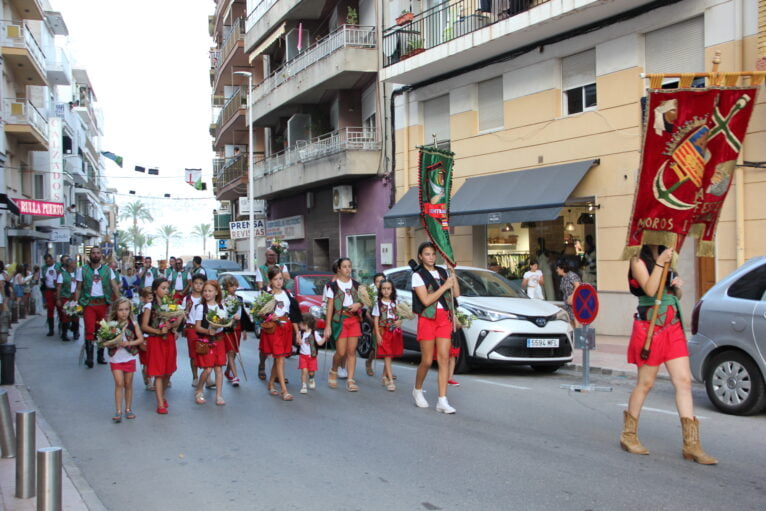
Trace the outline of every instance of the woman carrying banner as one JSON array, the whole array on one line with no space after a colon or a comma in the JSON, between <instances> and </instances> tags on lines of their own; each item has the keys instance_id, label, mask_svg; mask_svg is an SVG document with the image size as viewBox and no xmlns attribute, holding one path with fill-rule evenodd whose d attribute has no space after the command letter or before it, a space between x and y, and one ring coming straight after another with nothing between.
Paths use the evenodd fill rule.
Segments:
<instances>
[{"instance_id":1,"label":"woman carrying banner","mask_svg":"<svg viewBox=\"0 0 766 511\"><path fill-rule=\"evenodd\" d=\"M630 396L628 410L624 411L624 428L620 438L620 446L629 453L646 455L650 453L640 442L637 435L638 419L645 400L655 381L660 365L665 364L675 389L675 398L683 433L683 457L701 464L717 464L717 460L705 453L701 446L699 436L699 423L693 412L692 386L688 352L682 324L679 303L683 281L678 277L668 276L666 282L662 283L663 267L671 262L673 250L660 245L643 245L639 256L630 259L629 284L630 290L639 300L628 349L628 362L638 365L637 384ZM658 311L649 355L646 360L642 359L641 354L649 330L655 297L660 285L664 285L664 291Z\"/></svg>"}]
</instances>

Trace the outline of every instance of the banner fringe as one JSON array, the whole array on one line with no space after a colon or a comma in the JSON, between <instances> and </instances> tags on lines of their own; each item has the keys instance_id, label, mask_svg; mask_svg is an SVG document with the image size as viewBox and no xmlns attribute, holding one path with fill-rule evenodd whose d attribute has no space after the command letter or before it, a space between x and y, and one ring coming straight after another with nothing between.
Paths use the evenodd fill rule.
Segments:
<instances>
[{"instance_id":1,"label":"banner fringe","mask_svg":"<svg viewBox=\"0 0 766 511\"><path fill-rule=\"evenodd\" d=\"M701 240L698 244L696 254L699 257L715 257L715 245L714 241Z\"/></svg>"}]
</instances>

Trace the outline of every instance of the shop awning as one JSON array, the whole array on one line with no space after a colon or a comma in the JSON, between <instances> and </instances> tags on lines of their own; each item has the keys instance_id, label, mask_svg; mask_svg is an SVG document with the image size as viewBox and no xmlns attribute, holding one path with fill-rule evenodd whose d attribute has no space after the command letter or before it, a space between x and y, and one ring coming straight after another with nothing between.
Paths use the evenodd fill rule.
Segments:
<instances>
[{"instance_id":1,"label":"shop awning","mask_svg":"<svg viewBox=\"0 0 766 511\"><path fill-rule=\"evenodd\" d=\"M388 228L411 227L420 226L418 196L418 186L409 189L384 216L384 227Z\"/></svg>"},{"instance_id":2,"label":"shop awning","mask_svg":"<svg viewBox=\"0 0 766 511\"><path fill-rule=\"evenodd\" d=\"M40 232L35 230L29 229L7 229L7 237L21 238L34 239L47 240L51 239L49 233Z\"/></svg>"},{"instance_id":3,"label":"shop awning","mask_svg":"<svg viewBox=\"0 0 766 511\"><path fill-rule=\"evenodd\" d=\"M282 25L275 30L253 51L249 55L248 61L251 65L254 60L264 52L269 49L269 47L275 43L285 34L286 30L286 23L282 23Z\"/></svg>"},{"instance_id":4,"label":"shop awning","mask_svg":"<svg viewBox=\"0 0 766 511\"><path fill-rule=\"evenodd\" d=\"M598 159L484 176L467 179L453 197L450 209L449 225L460 226L554 220L559 216L561 208L565 206L572 192L592 166L598 164ZM415 195L415 209L417 213L417 195Z\"/></svg>"},{"instance_id":5,"label":"shop awning","mask_svg":"<svg viewBox=\"0 0 766 511\"><path fill-rule=\"evenodd\" d=\"M17 215L20 215L20 211L18 207L13 200L9 198L7 194L0 194L0 210L7 210Z\"/></svg>"}]
</instances>

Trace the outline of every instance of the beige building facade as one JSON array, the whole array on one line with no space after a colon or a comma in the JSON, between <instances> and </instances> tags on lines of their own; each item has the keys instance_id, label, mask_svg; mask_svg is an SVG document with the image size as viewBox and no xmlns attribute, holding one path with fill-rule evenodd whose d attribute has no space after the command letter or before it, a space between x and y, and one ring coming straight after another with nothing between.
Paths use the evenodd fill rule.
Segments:
<instances>
[{"instance_id":1,"label":"beige building facade","mask_svg":"<svg viewBox=\"0 0 766 511\"><path fill-rule=\"evenodd\" d=\"M602 311L595 325L603 334L628 335L635 302L627 287L628 262L621 260L640 160L642 133L642 102L648 82L640 78L641 73L710 72L714 53L721 52L721 71L754 70L758 59L759 3L755 0L685 0L677 2L604 1L554 1L531 2L523 12L486 12L484 21L473 23L474 30L457 38L456 21L471 17L452 14L469 2L443 2L449 37L417 40L424 51L403 59L405 30L388 18L383 31L383 65L379 79L391 86L393 102L394 172L397 200L417 184L417 146L436 142L455 151L453 207L470 178L497 176L498 186L508 186L508 197L519 197L519 191L551 197L552 211L510 215L475 215L453 228L452 239L458 264L496 268L513 280L521 277L531 258L549 266L562 256L574 260L580 247L587 255L578 259L583 279L598 286ZM766 171L754 165L766 161L766 112L763 94L759 95L736 176L721 217L714 260L694 256L694 240L687 240L679 259L679 271L685 281L684 314L688 318L696 301L711 285L749 258L766 253L766 201ZM397 263L405 265L425 236L420 227L397 228ZM582 173L569 190L562 189L563 178L548 181L540 176L561 176L561 164L575 164L563 170ZM409 32L423 31L434 23L433 8L411 21ZM560 300L555 285L548 285L546 299ZM530 170L512 180L506 174ZM542 271L556 284L551 268Z\"/></svg>"}]
</instances>

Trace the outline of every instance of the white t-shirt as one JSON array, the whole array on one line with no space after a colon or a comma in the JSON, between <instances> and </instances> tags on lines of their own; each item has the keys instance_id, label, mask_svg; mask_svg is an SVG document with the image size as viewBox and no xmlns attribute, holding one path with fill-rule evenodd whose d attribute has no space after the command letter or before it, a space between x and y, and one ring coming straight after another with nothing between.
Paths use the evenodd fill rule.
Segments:
<instances>
[{"instance_id":1,"label":"white t-shirt","mask_svg":"<svg viewBox=\"0 0 766 511\"><path fill-rule=\"evenodd\" d=\"M343 307L350 307L353 303L353 299L351 294L351 290L353 286L353 281L351 280L345 283L339 279L335 280L335 282L340 290L344 293ZM334 299L334 294L332 286L327 286L325 292L324 298L329 301Z\"/></svg>"},{"instance_id":2,"label":"white t-shirt","mask_svg":"<svg viewBox=\"0 0 766 511\"><path fill-rule=\"evenodd\" d=\"M70 291L73 295L76 291L77 283L76 277L76 275L77 274L73 275L70 274L72 277L70 281ZM59 284L63 284L63 271L58 276L57 280L55 281Z\"/></svg>"},{"instance_id":3,"label":"white t-shirt","mask_svg":"<svg viewBox=\"0 0 766 511\"><path fill-rule=\"evenodd\" d=\"M177 291L181 291L185 288L185 284L182 272L178 272L176 277L174 285L174 290Z\"/></svg>"},{"instance_id":4,"label":"white t-shirt","mask_svg":"<svg viewBox=\"0 0 766 511\"><path fill-rule=\"evenodd\" d=\"M288 296L286 292L282 291L281 293L273 295L276 301L274 313L277 317L281 317L289 314L290 306L290 301Z\"/></svg>"},{"instance_id":5,"label":"white t-shirt","mask_svg":"<svg viewBox=\"0 0 766 511\"><path fill-rule=\"evenodd\" d=\"M154 273L150 270L154 269L150 267L151 268L146 268L146 270L144 276L144 282L143 286L146 287L151 287L153 283L154 279Z\"/></svg>"},{"instance_id":6,"label":"white t-shirt","mask_svg":"<svg viewBox=\"0 0 766 511\"><path fill-rule=\"evenodd\" d=\"M389 300L381 299L380 301L385 309L387 313L387 317L394 320L398 319L396 312L396 303ZM378 305L378 301L376 301L372 312L372 316L377 317L381 317L381 312Z\"/></svg>"},{"instance_id":7,"label":"white t-shirt","mask_svg":"<svg viewBox=\"0 0 766 511\"><path fill-rule=\"evenodd\" d=\"M95 269L93 274L92 287L90 294L91 297L104 297L104 288L99 275L98 271L100 270L101 266L99 268ZM81 266L77 271L76 278L77 282L83 282L83 278L82 273L83 270ZM110 276L110 282L115 280L116 277L113 271L110 268L109 272Z\"/></svg>"},{"instance_id":8,"label":"white t-shirt","mask_svg":"<svg viewBox=\"0 0 766 511\"><path fill-rule=\"evenodd\" d=\"M531 271L524 272L523 279L527 280L527 287L539 287L539 281L543 276L543 272L539 269L533 272Z\"/></svg>"},{"instance_id":9,"label":"white t-shirt","mask_svg":"<svg viewBox=\"0 0 766 511\"><path fill-rule=\"evenodd\" d=\"M301 337L300 354L310 356L311 352L310 339L312 332L302 332ZM318 332L314 330L315 340L320 345L323 341L323 336Z\"/></svg>"},{"instance_id":10,"label":"white t-shirt","mask_svg":"<svg viewBox=\"0 0 766 511\"><path fill-rule=\"evenodd\" d=\"M141 316L143 316L144 311L147 310L151 310L152 306L151 302L147 303L144 303L141 309ZM150 334L146 333L148 332L143 332L143 334L145 338L149 337ZM139 316L139 321L140 323L141 319Z\"/></svg>"},{"instance_id":11,"label":"white t-shirt","mask_svg":"<svg viewBox=\"0 0 766 511\"><path fill-rule=\"evenodd\" d=\"M57 276L57 272L54 266L50 266L46 271L44 276L45 280L45 284L47 289L51 289L55 288L55 284Z\"/></svg>"},{"instance_id":12,"label":"white t-shirt","mask_svg":"<svg viewBox=\"0 0 766 511\"><path fill-rule=\"evenodd\" d=\"M425 287L426 285L423 280L421 276L417 272L413 272L411 282L411 286L413 290L417 287ZM443 283L441 280L438 270L431 270L430 273L438 285L442 285ZM438 309L443 309L443 307L439 301L437 301L436 305Z\"/></svg>"},{"instance_id":13,"label":"white t-shirt","mask_svg":"<svg viewBox=\"0 0 766 511\"><path fill-rule=\"evenodd\" d=\"M120 347L113 355L109 355L108 358L110 363L122 363L129 362L138 358L138 354L133 355L124 348ZM123 340L127 341L126 335L125 335L124 330L122 336Z\"/></svg>"},{"instance_id":14,"label":"white t-shirt","mask_svg":"<svg viewBox=\"0 0 766 511\"><path fill-rule=\"evenodd\" d=\"M205 318L205 309L204 305L201 301L193 307L191 315L191 320L196 323L198 321L203 321ZM216 334L222 332L223 328L214 329ZM218 308L222 310L224 309L222 305L218 305ZM214 306L208 306L208 312Z\"/></svg>"},{"instance_id":15,"label":"white t-shirt","mask_svg":"<svg viewBox=\"0 0 766 511\"><path fill-rule=\"evenodd\" d=\"M193 324L192 316L195 308L202 300L202 296L196 297L192 295L188 295L183 298L181 305L184 310L187 310L190 300L191 302L191 306L190 310L188 314L188 324Z\"/></svg>"}]
</instances>

